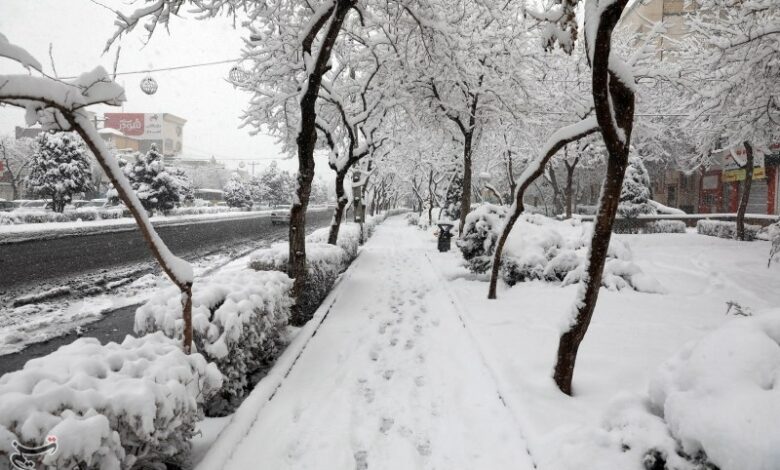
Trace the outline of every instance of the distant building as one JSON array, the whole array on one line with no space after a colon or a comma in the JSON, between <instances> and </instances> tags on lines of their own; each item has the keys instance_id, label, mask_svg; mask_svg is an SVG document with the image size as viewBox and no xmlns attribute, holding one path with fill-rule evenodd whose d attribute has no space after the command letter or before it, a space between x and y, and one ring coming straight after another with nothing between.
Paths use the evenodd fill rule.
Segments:
<instances>
[{"instance_id":1,"label":"distant building","mask_svg":"<svg viewBox=\"0 0 780 470\"><path fill-rule=\"evenodd\" d=\"M171 157L165 158L165 165L182 169L188 175L192 182L194 188L199 189L221 190L230 178L231 172L226 168L224 164L219 162L213 157L209 159L197 158L188 158L186 155L181 157Z\"/></svg>"},{"instance_id":2,"label":"distant building","mask_svg":"<svg viewBox=\"0 0 780 470\"><path fill-rule=\"evenodd\" d=\"M183 128L187 121L180 117L166 113L105 113L104 128L110 128L118 130L124 135L137 141L138 145L137 151L147 152L154 143L158 149L164 156L173 156L181 154L183 147Z\"/></svg>"}]
</instances>

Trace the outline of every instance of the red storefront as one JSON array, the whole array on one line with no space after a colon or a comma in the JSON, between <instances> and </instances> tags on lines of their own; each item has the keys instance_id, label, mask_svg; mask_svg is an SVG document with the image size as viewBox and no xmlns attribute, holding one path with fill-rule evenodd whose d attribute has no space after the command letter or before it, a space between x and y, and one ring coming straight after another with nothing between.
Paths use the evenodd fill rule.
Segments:
<instances>
[{"instance_id":1,"label":"red storefront","mask_svg":"<svg viewBox=\"0 0 780 470\"><path fill-rule=\"evenodd\" d=\"M701 176L698 208L700 213L734 213L738 209L741 187L744 180L744 170L731 170L719 168L705 171ZM780 164L780 144L775 144L770 147L770 152L766 155L761 154L762 165L755 168L747 212L761 214L778 214L777 188L779 175L778 168ZM738 155L745 150L738 150Z\"/></svg>"}]
</instances>

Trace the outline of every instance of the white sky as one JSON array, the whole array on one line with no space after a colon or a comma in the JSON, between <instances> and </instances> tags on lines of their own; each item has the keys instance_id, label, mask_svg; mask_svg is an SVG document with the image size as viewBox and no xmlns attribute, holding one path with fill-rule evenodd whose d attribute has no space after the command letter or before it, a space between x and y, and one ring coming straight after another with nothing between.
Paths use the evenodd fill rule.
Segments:
<instances>
[{"instance_id":1,"label":"white sky","mask_svg":"<svg viewBox=\"0 0 780 470\"><path fill-rule=\"evenodd\" d=\"M249 136L249 128L238 129L241 114L250 96L235 89L224 80L232 64L222 64L189 69L152 73L159 86L156 95L147 96L138 87L145 74L119 76L116 80L126 88L125 112L162 112L175 114L189 120L183 129L185 154L198 157L251 158L258 162L257 171L275 158L283 157L273 138L263 135ZM112 71L116 45L109 53L102 54L106 41L114 30L112 12L88 0L0 0L0 30L11 42L22 46L41 62L47 71L51 71L48 49L52 42L55 65L59 76L74 76L100 65ZM244 30L239 26L235 30L229 17L200 21L190 18L171 20L170 35L163 29L159 29L148 44L140 26L130 35L122 38L118 72L133 71L239 58ZM25 126L23 111L4 106L0 111L0 134L13 134L14 126ZM99 0L105 5L126 12L143 5L143 1ZM4 60L0 64L0 71L7 73L25 72L22 68ZM322 158L317 159L317 174L329 177L331 172ZM291 171L298 165L294 160L281 160L280 166ZM95 112L122 111L116 108L95 107ZM239 162L224 161L228 167L235 168Z\"/></svg>"}]
</instances>

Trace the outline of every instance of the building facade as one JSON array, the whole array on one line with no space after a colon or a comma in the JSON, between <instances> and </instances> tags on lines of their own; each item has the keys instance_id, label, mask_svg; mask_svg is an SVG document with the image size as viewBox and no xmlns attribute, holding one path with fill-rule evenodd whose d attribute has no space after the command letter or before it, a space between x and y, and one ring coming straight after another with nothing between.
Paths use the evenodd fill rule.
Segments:
<instances>
[{"instance_id":1,"label":"building facade","mask_svg":"<svg viewBox=\"0 0 780 470\"><path fill-rule=\"evenodd\" d=\"M180 117L167 113L104 113L104 128L111 128L119 131L124 135L137 141L138 145L137 151L147 152L154 143L158 149L164 156L173 156L181 154L183 147L183 128L187 121Z\"/></svg>"}]
</instances>

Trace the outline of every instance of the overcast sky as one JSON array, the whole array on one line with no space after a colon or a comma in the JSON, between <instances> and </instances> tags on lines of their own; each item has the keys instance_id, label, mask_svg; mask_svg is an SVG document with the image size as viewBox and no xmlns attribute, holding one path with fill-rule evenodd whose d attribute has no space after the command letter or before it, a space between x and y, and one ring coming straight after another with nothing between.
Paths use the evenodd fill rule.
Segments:
<instances>
[{"instance_id":1,"label":"overcast sky","mask_svg":"<svg viewBox=\"0 0 780 470\"><path fill-rule=\"evenodd\" d=\"M160 86L157 93L149 97L138 88L145 74L125 75L116 78L126 88L125 112L154 112L171 113L187 119L184 131L185 154L197 157L252 158L264 167L274 158L284 157L270 136L249 136L249 129L239 129L239 117L247 102L249 95L236 90L224 80L232 64L222 64L182 70L151 73ZM88 0L0 0L0 30L10 41L27 49L50 71L49 44L53 44L54 65L60 77L77 75L100 65L112 71L115 47L107 54L102 54L106 41L114 30L112 12ZM142 27L121 39L121 52L118 71L134 71L232 59L240 57L242 27L233 28L231 19L223 18L201 21L190 18L175 18L171 21L170 34L160 28L147 45ZM23 111L5 107L0 109L0 134L12 134L15 125L24 126ZM144 4L142 0L99 0L102 4L127 12ZM6 73L25 71L6 61L0 61L0 70ZM318 175L330 176L324 160L320 158L317 162ZM293 160L280 161L281 167L292 170L298 166ZM100 113L122 109L105 107L94 109ZM225 161L229 167L235 167L239 162Z\"/></svg>"}]
</instances>

